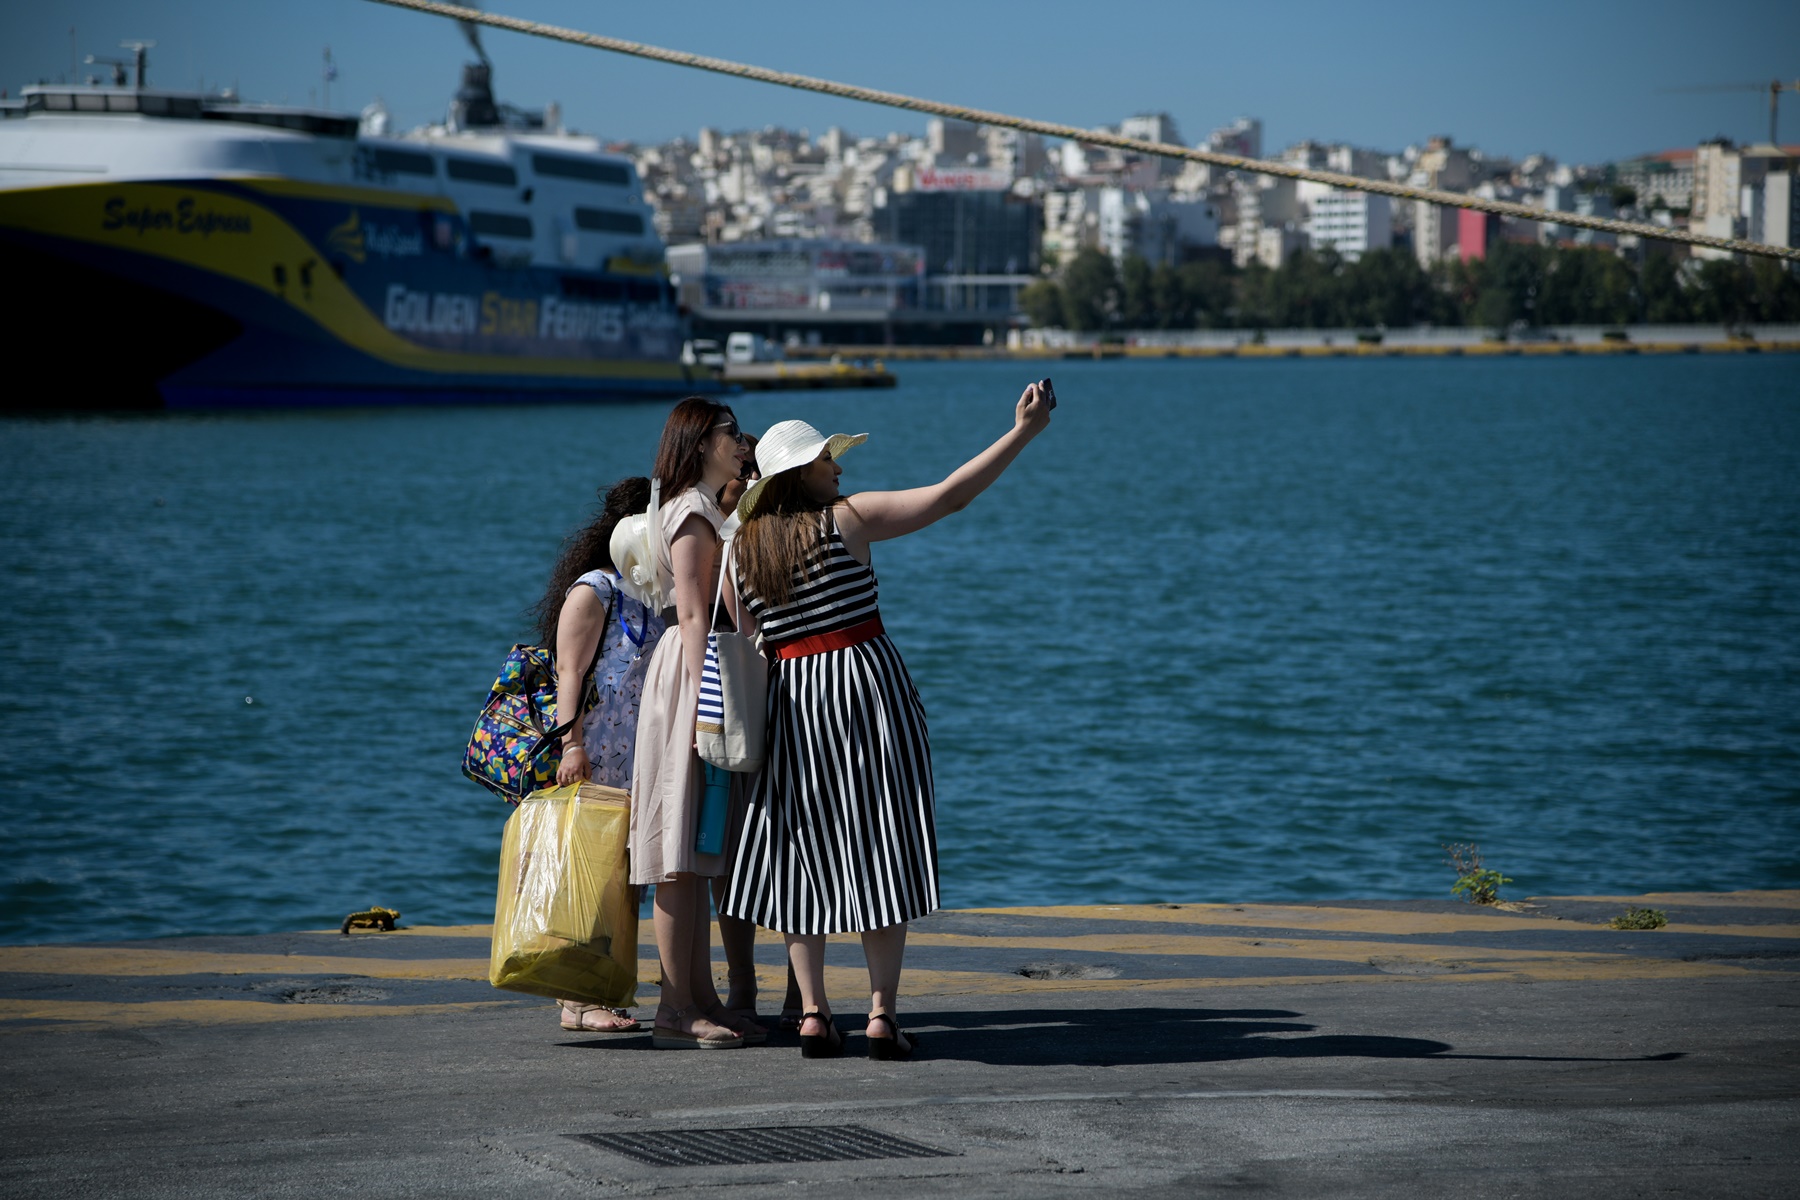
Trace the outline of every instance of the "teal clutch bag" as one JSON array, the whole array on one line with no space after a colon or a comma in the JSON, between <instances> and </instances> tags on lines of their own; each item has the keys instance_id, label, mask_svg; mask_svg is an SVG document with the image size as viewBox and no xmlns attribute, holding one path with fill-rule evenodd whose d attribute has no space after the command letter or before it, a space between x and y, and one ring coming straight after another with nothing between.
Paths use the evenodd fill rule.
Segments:
<instances>
[{"instance_id":1,"label":"teal clutch bag","mask_svg":"<svg viewBox=\"0 0 1800 1200\"><path fill-rule=\"evenodd\" d=\"M703 784L700 811L696 825L695 852L707 854L719 854L723 852L730 801L731 773L702 760Z\"/></svg>"}]
</instances>

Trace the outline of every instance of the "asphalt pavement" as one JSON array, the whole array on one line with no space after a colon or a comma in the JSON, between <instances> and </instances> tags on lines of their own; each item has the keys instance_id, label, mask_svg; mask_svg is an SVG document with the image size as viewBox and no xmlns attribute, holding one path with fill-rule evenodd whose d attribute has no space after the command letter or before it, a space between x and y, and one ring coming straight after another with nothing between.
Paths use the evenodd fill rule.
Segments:
<instances>
[{"instance_id":1,"label":"asphalt pavement","mask_svg":"<svg viewBox=\"0 0 1800 1200\"><path fill-rule=\"evenodd\" d=\"M1105 1194L1160 1196L1796 1196L1800 1181L1800 891L1536 899L1507 912L1450 902L1135 906L943 912L914 925L903 989L904 1022L922 1041L914 1062L870 1062L861 1032L866 983L854 938L833 939L827 976L849 1051L842 1060L803 1061L791 1033L739 1051L656 1052L646 1034L565 1034L548 1002L488 988L486 927L183 938L110 944L0 947L0 1195L41 1197L382 1196L556 1197L730 1191L740 1197ZM766 1017L780 1005L781 951L772 936L758 945ZM1603 921L1633 905L1662 909L1670 924L1651 931L1613 931Z\"/></svg>"}]
</instances>

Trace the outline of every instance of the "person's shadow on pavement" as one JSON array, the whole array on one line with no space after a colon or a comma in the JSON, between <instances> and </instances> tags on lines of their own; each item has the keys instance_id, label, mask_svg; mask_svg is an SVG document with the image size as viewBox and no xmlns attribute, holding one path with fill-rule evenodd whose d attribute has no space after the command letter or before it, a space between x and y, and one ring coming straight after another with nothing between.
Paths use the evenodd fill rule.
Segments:
<instances>
[{"instance_id":1,"label":"person's shadow on pavement","mask_svg":"<svg viewBox=\"0 0 1800 1200\"><path fill-rule=\"evenodd\" d=\"M1459 1055L1450 1044L1428 1039L1379 1035L1333 1034L1306 1036L1317 1027L1296 1020L1302 1013L1271 1009L1131 1008L1061 1010L1036 1008L1003 1011L934 1013L914 1010L903 1019L905 1028L921 1030L920 1057L1001 1065L1141 1065L1271 1058L1466 1058L1496 1060L1575 1061L1669 1061L1683 1056L1675 1053L1616 1059L1518 1055Z\"/></svg>"}]
</instances>

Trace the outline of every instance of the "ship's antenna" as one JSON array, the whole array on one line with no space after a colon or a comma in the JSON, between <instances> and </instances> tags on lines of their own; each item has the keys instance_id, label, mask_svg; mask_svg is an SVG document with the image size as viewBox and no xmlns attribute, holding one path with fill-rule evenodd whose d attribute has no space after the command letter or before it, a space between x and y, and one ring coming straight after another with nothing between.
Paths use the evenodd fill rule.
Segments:
<instances>
[{"instance_id":1,"label":"ship's antenna","mask_svg":"<svg viewBox=\"0 0 1800 1200\"><path fill-rule=\"evenodd\" d=\"M135 88L141 91L146 87L147 77L147 50L157 44L153 41L128 41L121 43L121 48L132 51L135 68Z\"/></svg>"},{"instance_id":2,"label":"ship's antenna","mask_svg":"<svg viewBox=\"0 0 1800 1200\"><path fill-rule=\"evenodd\" d=\"M480 62L491 69L492 64L483 47L480 38L480 26L474 21L460 18L458 25L474 50ZM479 0L468 0L465 6L471 10L479 10Z\"/></svg>"},{"instance_id":3,"label":"ship's antenna","mask_svg":"<svg viewBox=\"0 0 1800 1200\"><path fill-rule=\"evenodd\" d=\"M1576 213L1548 212L1519 203L1308 168L1289 163L1250 158L1004 114L708 57L428 0L374 0L379 3L572 44L834 96L1095 145L1109 146L1140 154L1199 162L1232 170L1321 183L1333 188L1379 194L1451 208L1467 209L1536 222L1547 222L1657 240L1676 242L1800 262L1800 249Z\"/></svg>"}]
</instances>

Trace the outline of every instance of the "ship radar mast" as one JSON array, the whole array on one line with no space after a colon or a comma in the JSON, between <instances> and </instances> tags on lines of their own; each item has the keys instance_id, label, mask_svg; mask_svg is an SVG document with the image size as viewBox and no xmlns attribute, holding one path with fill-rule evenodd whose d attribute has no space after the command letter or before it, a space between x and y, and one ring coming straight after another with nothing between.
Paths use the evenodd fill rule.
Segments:
<instances>
[{"instance_id":1,"label":"ship radar mast","mask_svg":"<svg viewBox=\"0 0 1800 1200\"><path fill-rule=\"evenodd\" d=\"M147 50L157 45L154 41L137 40L120 43L121 48L131 51L133 56L131 60L107 58L90 54L84 57L87 65L104 65L112 67L112 83L114 87L124 88L128 81L126 68L131 65L135 70L135 88L140 91L145 90L147 77Z\"/></svg>"}]
</instances>

